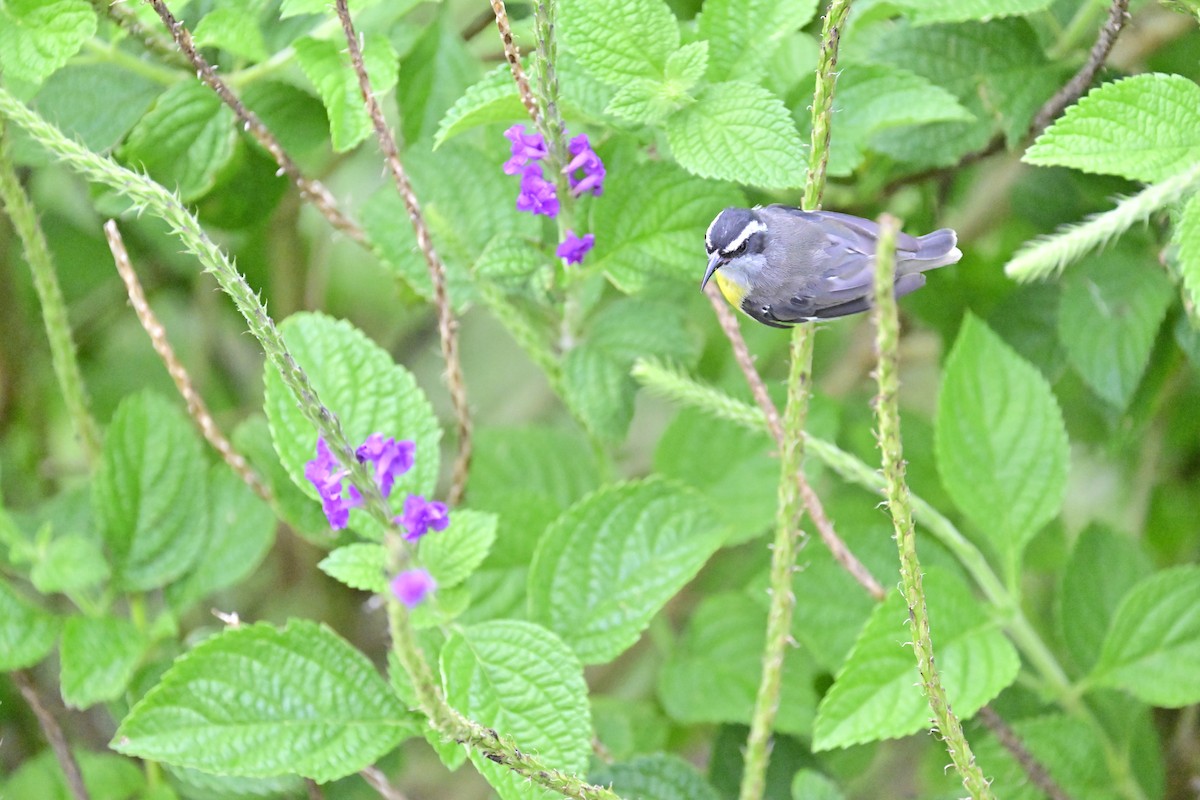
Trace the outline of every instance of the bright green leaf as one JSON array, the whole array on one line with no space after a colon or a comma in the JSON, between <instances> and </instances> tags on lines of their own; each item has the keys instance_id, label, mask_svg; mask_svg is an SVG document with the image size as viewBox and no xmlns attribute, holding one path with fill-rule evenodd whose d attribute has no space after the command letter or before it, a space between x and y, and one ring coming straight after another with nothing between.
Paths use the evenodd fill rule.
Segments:
<instances>
[{"instance_id":1,"label":"bright green leaf","mask_svg":"<svg viewBox=\"0 0 1200 800\"><path fill-rule=\"evenodd\" d=\"M715 183L697 178L668 163L658 162L619 172L610 178L607 189L610 196L622 198L622 202L599 202L592 212L592 229L596 236L596 248L590 256L593 267L601 270L626 293L639 293L664 280L680 283L691 280L697 287L704 268L703 236L706 229L722 207L744 205L745 197L729 183Z\"/></svg>"},{"instance_id":2,"label":"bright green leaf","mask_svg":"<svg viewBox=\"0 0 1200 800\"><path fill-rule=\"evenodd\" d=\"M404 58L400 66L405 79L397 85L397 98L401 111L400 131L405 141L411 143L433 135L438 131L439 123L458 98L479 79L481 71L478 60L469 53L455 25L450 22L447 14L441 20L426 27L411 51Z\"/></svg>"},{"instance_id":3,"label":"bright green leaf","mask_svg":"<svg viewBox=\"0 0 1200 800\"><path fill-rule=\"evenodd\" d=\"M323 0L282 0L279 14L281 19L285 19L295 16L311 14L332 15L331 5ZM378 4L381 0L349 0L347 5L349 10L352 14ZM400 5L413 4L417 0L401 0Z\"/></svg>"},{"instance_id":4,"label":"bright green leaf","mask_svg":"<svg viewBox=\"0 0 1200 800\"><path fill-rule=\"evenodd\" d=\"M263 777L295 773L323 782L349 775L369 765L402 740L417 733L417 725L367 658L322 624L295 619L281 630L265 623L229 629L205 641L176 661L158 684L137 703L120 725L110 747L125 754L220 774Z\"/></svg>"},{"instance_id":5,"label":"bright green leaf","mask_svg":"<svg viewBox=\"0 0 1200 800\"><path fill-rule=\"evenodd\" d=\"M704 77L709 61L709 42L701 41L687 44L671 54L666 63L664 71L665 82L670 88L673 94L681 96L690 90Z\"/></svg>"},{"instance_id":6,"label":"bright green leaf","mask_svg":"<svg viewBox=\"0 0 1200 800\"><path fill-rule=\"evenodd\" d=\"M727 530L715 521L703 496L680 485L659 479L608 487L590 495L566 511L543 535L530 570L528 588L530 617L554 631L566 641L585 663L606 663L634 644L652 618L699 570L727 537Z\"/></svg>"},{"instance_id":7,"label":"bright green leaf","mask_svg":"<svg viewBox=\"0 0 1200 800\"><path fill-rule=\"evenodd\" d=\"M682 724L729 723L750 725L758 689L768 610L745 595L738 593L721 593L706 598L697 608L684 634L659 672L658 696L670 718ZM812 656L803 648L790 648L785 658L781 698L775 727L781 732L804 737L811 736L814 715L819 698L814 687L814 666Z\"/></svg>"},{"instance_id":8,"label":"bright green leaf","mask_svg":"<svg viewBox=\"0 0 1200 800\"><path fill-rule=\"evenodd\" d=\"M427 398L408 371L394 363L390 355L347 322L316 313L302 313L291 316L279 327L290 352L306 373L322 401L337 416L352 446L358 447L372 432L416 443L415 466L396 480L391 498L402 498L409 493L430 497L434 489L438 472L440 428ZM317 434L274 369L268 364L265 368L265 408L279 457L296 484L315 499L315 490L303 473L305 464L316 456ZM377 537L383 536L378 524L359 508L351 511L351 527ZM399 501L393 504L399 514Z\"/></svg>"},{"instance_id":9,"label":"bright green leaf","mask_svg":"<svg viewBox=\"0 0 1200 800\"><path fill-rule=\"evenodd\" d=\"M642 77L661 78L668 58L679 48L680 38L678 23L670 8L661 0L610 0L604 3L597 3L590 0L564 0L559 5L558 27L566 47L583 67L603 82L618 86L630 79Z\"/></svg>"},{"instance_id":10,"label":"bright green leaf","mask_svg":"<svg viewBox=\"0 0 1200 800\"><path fill-rule=\"evenodd\" d=\"M254 61L266 60L268 54L261 27L253 13L247 13L246 9L228 5L214 9L205 15L193 30L193 37L196 45L218 47L234 55Z\"/></svg>"},{"instance_id":11,"label":"bright green leaf","mask_svg":"<svg viewBox=\"0 0 1200 800\"><path fill-rule=\"evenodd\" d=\"M1059 617L1064 641L1076 665L1084 671L1090 670L1099 656L1104 638L1117 607L1127 592L1140 580L1148 576L1152 568L1148 558L1133 537L1117 533L1104 526L1092 525L1083 532L1076 542L1065 570L1059 595L1060 607Z\"/></svg>"},{"instance_id":12,"label":"bright green leaf","mask_svg":"<svg viewBox=\"0 0 1200 800\"><path fill-rule=\"evenodd\" d=\"M305 37L295 41L293 45L299 65L322 99L329 119L333 148L337 152L343 152L353 148L367 137L372 129L356 76L350 65L344 42ZM398 73L398 57L387 38L376 34L366 36L363 42L363 58L371 83L371 88L376 96L383 96L396 84Z\"/></svg>"},{"instance_id":13,"label":"bright green leaf","mask_svg":"<svg viewBox=\"0 0 1200 800\"><path fill-rule=\"evenodd\" d=\"M276 523L272 510L237 476L224 464L215 464L210 469L207 484L207 531L204 536L204 547L194 566L181 580L167 588L166 594L175 609L182 609L219 590L235 585L258 568L273 543Z\"/></svg>"},{"instance_id":14,"label":"bright green leaf","mask_svg":"<svg viewBox=\"0 0 1200 800\"><path fill-rule=\"evenodd\" d=\"M1025 361L976 317L968 314L946 363L938 401L936 452L941 481L961 511L983 532L1006 559L1006 568L1015 571L1022 549L1044 524L1058 514L1065 496L1068 463L1068 441L1061 411L1047 381L1034 366Z\"/></svg>"},{"instance_id":15,"label":"bright green leaf","mask_svg":"<svg viewBox=\"0 0 1200 800\"><path fill-rule=\"evenodd\" d=\"M233 156L236 137L233 112L210 89L196 81L180 81L162 94L153 107L133 128L120 151L124 161L139 169L143 169L158 182L177 191L185 202L201 197L213 187L219 174Z\"/></svg>"},{"instance_id":16,"label":"bright green leaf","mask_svg":"<svg viewBox=\"0 0 1200 800\"><path fill-rule=\"evenodd\" d=\"M540 269L549 265L551 260L547 251L540 249L528 239L499 232L484 248L474 266L475 275L486 280L493 281L501 285L517 285L530 278Z\"/></svg>"},{"instance_id":17,"label":"bright green leaf","mask_svg":"<svg viewBox=\"0 0 1200 800\"><path fill-rule=\"evenodd\" d=\"M813 769L803 769L796 773L793 779L791 789L791 797L795 800L844 800L844 795L840 788L829 778Z\"/></svg>"},{"instance_id":18,"label":"bright green leaf","mask_svg":"<svg viewBox=\"0 0 1200 800\"><path fill-rule=\"evenodd\" d=\"M1200 86L1181 75L1142 74L1103 85L1091 91L1042 134L1022 159L1030 164L1069 167L1093 173L1110 174L1146 182L1157 182L1174 175L1200 160Z\"/></svg>"},{"instance_id":19,"label":"bright green leaf","mask_svg":"<svg viewBox=\"0 0 1200 800\"><path fill-rule=\"evenodd\" d=\"M52 539L39 553L30 573L30 579L36 589L41 593L72 592L92 588L104 582L111 574L100 544L90 536L79 534L68 534Z\"/></svg>"},{"instance_id":20,"label":"bright green leaf","mask_svg":"<svg viewBox=\"0 0 1200 800\"><path fill-rule=\"evenodd\" d=\"M85 709L97 703L115 700L124 693L149 644L147 640L129 620L112 616L96 617L72 616L65 621L60 650L61 664L61 689L64 702L73 708Z\"/></svg>"},{"instance_id":21,"label":"bright green leaf","mask_svg":"<svg viewBox=\"0 0 1200 800\"><path fill-rule=\"evenodd\" d=\"M97 24L96 15L91 5L83 0L6 0L0 8L0 69L8 79L19 79L38 84L65 64L96 31Z\"/></svg>"},{"instance_id":22,"label":"bright green leaf","mask_svg":"<svg viewBox=\"0 0 1200 800\"><path fill-rule=\"evenodd\" d=\"M693 765L674 754L657 753L646 755L621 763L604 765L600 770L589 775L589 781L595 785L608 786L624 800L718 800L719 796L714 788L708 784Z\"/></svg>"},{"instance_id":23,"label":"bright green leaf","mask_svg":"<svg viewBox=\"0 0 1200 800\"><path fill-rule=\"evenodd\" d=\"M318 565L321 570L338 581L352 588L375 593L381 593L387 590L387 553L382 545L373 543L354 543L333 549Z\"/></svg>"},{"instance_id":24,"label":"bright green leaf","mask_svg":"<svg viewBox=\"0 0 1200 800\"><path fill-rule=\"evenodd\" d=\"M631 78L618 89L605 109L605 113L627 122L645 125L658 125L672 113L684 105L690 98L673 96L668 87L658 80L646 78Z\"/></svg>"},{"instance_id":25,"label":"bright green leaf","mask_svg":"<svg viewBox=\"0 0 1200 800\"><path fill-rule=\"evenodd\" d=\"M1013 731L1031 754L1068 797L1095 800L1118 800L1123 796L1114 785L1113 778L1106 765L1105 744L1099 737L1095 728L1081 720L1061 715L1053 714L1013 722ZM989 735L978 740L976 751L978 762L986 768L997 796L1010 800L1044 800L1045 794L1029 781L1027 769L1015 760L1010 751Z\"/></svg>"},{"instance_id":26,"label":"bright green leaf","mask_svg":"<svg viewBox=\"0 0 1200 800\"><path fill-rule=\"evenodd\" d=\"M54 646L60 630L59 619L23 598L12 589L4 579L0 578L0 670L8 671L33 666L43 659Z\"/></svg>"},{"instance_id":27,"label":"bright green leaf","mask_svg":"<svg viewBox=\"0 0 1200 800\"><path fill-rule=\"evenodd\" d=\"M877 605L838 676L820 703L813 733L813 750L825 750L908 735L928 727L931 713L921 685L910 642L911 638L903 596L893 591L884 602ZM937 665L950 705L961 719L967 719L1015 680L1021 663L1017 651L961 581L940 570L929 569L924 581Z\"/></svg>"},{"instance_id":28,"label":"bright green leaf","mask_svg":"<svg viewBox=\"0 0 1200 800\"><path fill-rule=\"evenodd\" d=\"M96 753L77 748L72 751L79 766L85 787L91 800L154 800L150 795L141 793L145 790L145 777L138 765L130 759L112 753ZM28 798L32 800L72 800L73 795L53 750L48 747L36 755L23 761L11 774L7 782L0 781L0 789L5 797L13 800Z\"/></svg>"},{"instance_id":29,"label":"bright green leaf","mask_svg":"<svg viewBox=\"0 0 1200 800\"><path fill-rule=\"evenodd\" d=\"M1172 238L1178 249L1178 266L1185 292L1192 306L1200 309L1200 193L1196 193L1186 202L1176 222Z\"/></svg>"},{"instance_id":30,"label":"bright green leaf","mask_svg":"<svg viewBox=\"0 0 1200 800\"><path fill-rule=\"evenodd\" d=\"M521 123L526 112L520 100L515 82L508 64L504 63L497 66L471 87L446 111L439 124L434 141L435 150L450 138L480 125L501 122Z\"/></svg>"},{"instance_id":31,"label":"bright green leaf","mask_svg":"<svg viewBox=\"0 0 1200 800\"><path fill-rule=\"evenodd\" d=\"M538 753L542 759L567 772L581 773L586 769L591 748L591 723L582 666L568 647L550 631L528 622L501 620L467 627L452 635L441 652L441 671L448 703L475 721L513 737L524 750ZM503 800L554 796L503 766L491 762L474 751L471 756L474 763Z\"/></svg>"},{"instance_id":32,"label":"bright green leaf","mask_svg":"<svg viewBox=\"0 0 1200 800\"><path fill-rule=\"evenodd\" d=\"M1126 594L1117 609L1090 681L1095 685L1120 688L1155 706L1177 708L1200 702L1200 672L1195 667L1200 661L1200 567L1189 565L1163 571L1143 580Z\"/></svg>"},{"instance_id":33,"label":"bright green leaf","mask_svg":"<svg viewBox=\"0 0 1200 800\"><path fill-rule=\"evenodd\" d=\"M767 90L754 84L735 82L711 84L698 97L696 101L668 119L666 130L671 151L680 165L696 175L766 188L782 189L797 187L804 183L806 171L804 148L790 114L781 101Z\"/></svg>"},{"instance_id":34,"label":"bright green leaf","mask_svg":"<svg viewBox=\"0 0 1200 800\"><path fill-rule=\"evenodd\" d=\"M1021 16L1043 11L1052 4L1053 0L890 0L893 4L899 7L916 24L963 22L974 20L985 21L1010 16Z\"/></svg>"},{"instance_id":35,"label":"bright green leaf","mask_svg":"<svg viewBox=\"0 0 1200 800\"><path fill-rule=\"evenodd\" d=\"M710 57L707 65L710 79L715 81L741 79L757 82L763 76L766 66L785 37L809 23L817 10L818 0L706 0L696 21L699 38L708 40Z\"/></svg>"},{"instance_id":36,"label":"bright green leaf","mask_svg":"<svg viewBox=\"0 0 1200 800\"><path fill-rule=\"evenodd\" d=\"M51 76L31 102L32 106L68 136L76 138L93 151L106 151L116 146L151 106L164 88L159 82L115 64L92 63L85 65L69 65Z\"/></svg>"},{"instance_id":37,"label":"bright green leaf","mask_svg":"<svg viewBox=\"0 0 1200 800\"><path fill-rule=\"evenodd\" d=\"M431 574L437 582L439 589L447 589L457 585L471 575L487 556L496 538L497 517L493 514L467 509L454 509L450 515L450 525L443 531L431 533L421 540L419 550L420 562Z\"/></svg>"},{"instance_id":38,"label":"bright green leaf","mask_svg":"<svg viewBox=\"0 0 1200 800\"><path fill-rule=\"evenodd\" d=\"M188 417L173 404L159 396L148 392L127 397L116 410L105 439L103 459L92 487L92 502L110 555L115 584L129 591L143 591L164 586L187 572L202 552L207 528L206 471L200 443Z\"/></svg>"},{"instance_id":39,"label":"bright green leaf","mask_svg":"<svg viewBox=\"0 0 1200 800\"><path fill-rule=\"evenodd\" d=\"M1120 410L1126 407L1138 386L1149 362L1158 332L1175 295L1171 280L1144 255L1131 255L1128 250L1116 249L1095 254L1063 277L1058 318L1058 333L1066 351L1068 361L1099 396Z\"/></svg>"}]
</instances>

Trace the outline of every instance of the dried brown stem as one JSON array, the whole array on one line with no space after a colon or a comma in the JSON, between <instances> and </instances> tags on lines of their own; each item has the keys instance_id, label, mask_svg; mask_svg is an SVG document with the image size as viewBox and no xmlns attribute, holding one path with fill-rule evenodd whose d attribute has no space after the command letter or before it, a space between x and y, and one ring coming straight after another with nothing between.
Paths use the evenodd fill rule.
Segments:
<instances>
[{"instance_id":1,"label":"dried brown stem","mask_svg":"<svg viewBox=\"0 0 1200 800\"><path fill-rule=\"evenodd\" d=\"M985 705L979 711L978 718L1020 765L1032 783L1052 800L1071 800L1071 798L1057 783L1042 764L1029 752L1019 737L991 706Z\"/></svg>"},{"instance_id":2,"label":"dried brown stem","mask_svg":"<svg viewBox=\"0 0 1200 800\"><path fill-rule=\"evenodd\" d=\"M84 783L80 768L70 749L62 729L55 718L42 702L31 675L26 670L17 670L10 673L12 680L33 712L64 774L71 797L75 800L90 800L90 796Z\"/></svg>"},{"instance_id":3,"label":"dried brown stem","mask_svg":"<svg viewBox=\"0 0 1200 800\"><path fill-rule=\"evenodd\" d=\"M1030 135L1036 136L1047 127L1070 105L1080 98L1088 89L1106 60L1128 18L1128 8L1129 0L1112 0L1107 19L1090 51L1086 61L1069 81L1052 97L1044 104L1035 116L1030 129Z\"/></svg>"},{"instance_id":4,"label":"dried brown stem","mask_svg":"<svg viewBox=\"0 0 1200 800\"><path fill-rule=\"evenodd\" d=\"M458 424L458 449L448 499L451 505L459 504L464 496L472 449L472 423L458 348L457 325L447 292L445 266L435 249L428 225L422 213L418 200L401 161L395 139L385 120L383 112L372 91L363 60L361 48L345 0L336 0L336 10L345 35L351 60L367 110L372 119L378 142L413 226L418 246L425 257L433 289L433 299L436 309L443 356L446 364L446 380Z\"/></svg>"},{"instance_id":5,"label":"dried brown stem","mask_svg":"<svg viewBox=\"0 0 1200 800\"><path fill-rule=\"evenodd\" d=\"M376 767L370 766L360 770L359 774L383 800L406 800L405 795L391 785L384 773Z\"/></svg>"},{"instance_id":6,"label":"dried brown stem","mask_svg":"<svg viewBox=\"0 0 1200 800\"><path fill-rule=\"evenodd\" d=\"M527 77L521 64L519 49L515 43L503 0L491 0L491 5L503 44L505 56L518 89L519 96L535 125L539 124L540 112L534 97Z\"/></svg>"},{"instance_id":7,"label":"dried brown stem","mask_svg":"<svg viewBox=\"0 0 1200 800\"><path fill-rule=\"evenodd\" d=\"M219 78L213 68L198 52L188 29L173 16L163 0L148 0L164 23L178 47L195 70L199 79L216 93L221 100L231 109L245 130L250 133L278 164L282 173L286 174L298 189L302 198L310 202L336 228L360 244L368 244L365 232L339 209L331 192L318 180L305 176L298 166L271 132L254 113L245 106L224 81Z\"/></svg>"},{"instance_id":8,"label":"dried brown stem","mask_svg":"<svg viewBox=\"0 0 1200 800\"><path fill-rule=\"evenodd\" d=\"M188 412L199 428L203 436L235 473L260 497L269 502L273 501L271 490L248 462L233 446L216 424L185 368L179 360L166 336L165 330L151 308L134 270L126 248L115 221L110 220L104 224L104 231L118 271L124 283L132 306L154 349L166 367L180 394L184 398Z\"/></svg>"},{"instance_id":9,"label":"dried brown stem","mask_svg":"<svg viewBox=\"0 0 1200 800\"><path fill-rule=\"evenodd\" d=\"M758 405L765 417L772 437L778 446L782 446L783 430L778 410L770 398L766 385L757 371L734 314L721 297L715 285L705 290L722 329L729 340L737 362ZM818 495L812 488L804 473L799 471L796 478L802 502L820 537L838 563L878 602L885 597L885 590L839 536L825 511Z\"/></svg>"}]
</instances>

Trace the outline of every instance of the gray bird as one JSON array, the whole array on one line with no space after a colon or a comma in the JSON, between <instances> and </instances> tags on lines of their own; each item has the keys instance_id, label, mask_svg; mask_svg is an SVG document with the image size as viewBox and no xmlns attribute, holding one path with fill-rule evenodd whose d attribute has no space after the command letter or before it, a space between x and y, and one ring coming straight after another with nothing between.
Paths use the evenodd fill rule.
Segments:
<instances>
[{"instance_id":1,"label":"gray bird","mask_svg":"<svg viewBox=\"0 0 1200 800\"><path fill-rule=\"evenodd\" d=\"M722 210L708 228L705 241L709 259L701 290L715 274L718 286L729 303L763 324L786 328L800 322L833 318L865 311L870 308L878 225L870 220L835 212L822 211L808 212L781 204L751 209L732 207ZM943 229L918 237L899 233L896 244L896 297L904 295L925 285L924 271L956 263L962 256L954 230Z\"/></svg>"}]
</instances>

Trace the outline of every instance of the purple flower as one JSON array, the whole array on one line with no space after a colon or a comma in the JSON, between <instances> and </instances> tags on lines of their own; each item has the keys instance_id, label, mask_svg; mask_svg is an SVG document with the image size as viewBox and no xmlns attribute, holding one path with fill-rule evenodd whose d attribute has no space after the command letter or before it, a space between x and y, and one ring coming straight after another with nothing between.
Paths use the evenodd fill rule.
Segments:
<instances>
[{"instance_id":1,"label":"purple flower","mask_svg":"<svg viewBox=\"0 0 1200 800\"><path fill-rule=\"evenodd\" d=\"M372 433L356 451L356 456L360 462L374 464L376 479L385 498L390 496L395 480L413 467L415 455L415 442L408 440L399 440L389 437L385 438L382 433Z\"/></svg>"},{"instance_id":2,"label":"purple flower","mask_svg":"<svg viewBox=\"0 0 1200 800\"><path fill-rule=\"evenodd\" d=\"M568 264L579 264L587 253L593 248L595 240L594 235L590 233L581 238L576 235L573 230L568 230L565 239L556 249L555 254L560 258L565 259Z\"/></svg>"},{"instance_id":3,"label":"purple flower","mask_svg":"<svg viewBox=\"0 0 1200 800\"><path fill-rule=\"evenodd\" d=\"M343 481L347 471L340 468L323 438L319 437L316 444L317 458L306 462L304 474L306 478L312 482L321 499L323 510L333 530L345 528L348 523L349 510L360 505L363 499L355 487L349 486L343 497Z\"/></svg>"},{"instance_id":4,"label":"purple flower","mask_svg":"<svg viewBox=\"0 0 1200 800\"><path fill-rule=\"evenodd\" d=\"M541 166L537 164L529 164L524 170L516 206L519 211L525 211L535 214L543 214L552 218L558 215L560 207L556 192L555 186L544 178Z\"/></svg>"},{"instance_id":5,"label":"purple flower","mask_svg":"<svg viewBox=\"0 0 1200 800\"><path fill-rule=\"evenodd\" d=\"M429 572L423 569L411 569L399 573L390 581L390 588L393 594L399 601L410 609L422 603L430 593L437 588L436 582Z\"/></svg>"},{"instance_id":6,"label":"purple flower","mask_svg":"<svg viewBox=\"0 0 1200 800\"><path fill-rule=\"evenodd\" d=\"M568 177L572 193L576 197L589 191L596 196L602 195L603 181L606 175L606 171L600 157L592 150L587 134L582 134L571 139L568 148L573 158L562 170ZM582 169L583 177L577 177L576 173Z\"/></svg>"},{"instance_id":7,"label":"purple flower","mask_svg":"<svg viewBox=\"0 0 1200 800\"><path fill-rule=\"evenodd\" d=\"M511 153L512 157L504 163L503 170L505 174L514 175L520 173L530 159L537 161L545 157L547 153L544 140L541 134L537 133L525 134L525 125L514 125L505 131L504 136L512 142Z\"/></svg>"},{"instance_id":8,"label":"purple flower","mask_svg":"<svg viewBox=\"0 0 1200 800\"><path fill-rule=\"evenodd\" d=\"M448 511L445 504L437 501L426 501L421 495L409 495L405 500L403 513L393 519L406 529L405 538L410 541L414 541L425 535L431 528L436 531L443 531L449 524Z\"/></svg>"}]
</instances>

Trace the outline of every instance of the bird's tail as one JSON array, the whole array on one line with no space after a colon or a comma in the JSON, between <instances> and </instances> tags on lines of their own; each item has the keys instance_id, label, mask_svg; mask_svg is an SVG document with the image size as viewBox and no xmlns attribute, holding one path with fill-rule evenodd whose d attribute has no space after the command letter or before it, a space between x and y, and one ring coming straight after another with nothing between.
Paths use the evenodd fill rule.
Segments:
<instances>
[{"instance_id":1,"label":"bird's tail","mask_svg":"<svg viewBox=\"0 0 1200 800\"><path fill-rule=\"evenodd\" d=\"M944 228L916 238L917 248L912 254L905 253L903 257L905 272L921 272L956 263L961 259L962 253L957 247L957 233L952 229Z\"/></svg>"}]
</instances>

